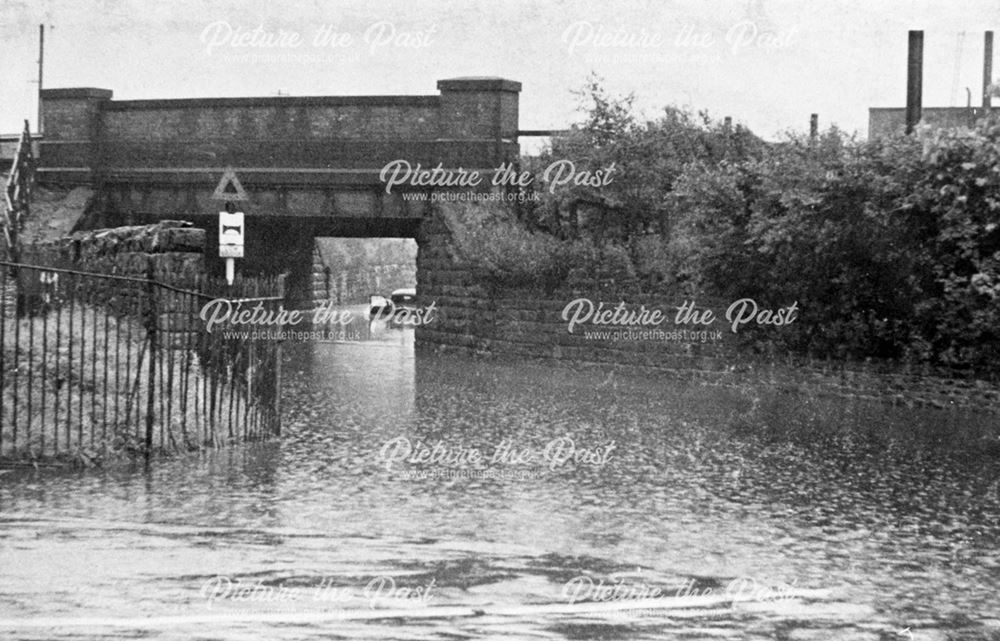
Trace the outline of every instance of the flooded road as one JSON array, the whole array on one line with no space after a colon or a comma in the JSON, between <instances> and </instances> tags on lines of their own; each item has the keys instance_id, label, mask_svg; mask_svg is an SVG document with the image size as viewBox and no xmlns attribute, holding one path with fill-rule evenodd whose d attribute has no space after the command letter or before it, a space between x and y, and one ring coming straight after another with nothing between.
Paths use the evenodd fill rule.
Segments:
<instances>
[{"instance_id":1,"label":"flooded road","mask_svg":"<svg viewBox=\"0 0 1000 641\"><path fill-rule=\"evenodd\" d=\"M602 639L1000 639L1000 503L997 460L920 439L885 440L823 426L808 438L779 438L739 426L748 404L739 394L658 378L543 363L498 362L412 351L412 330L380 329L336 342L288 344L285 350L284 438L273 443L157 462L152 468L64 474L16 472L0 476L0 637L7 639L440 639L473 638ZM681 609L628 608L649 595L675 598ZM612 603L607 613L587 607L544 609L542 605L587 606ZM825 590L816 598L791 598L792 590Z\"/></svg>"}]
</instances>

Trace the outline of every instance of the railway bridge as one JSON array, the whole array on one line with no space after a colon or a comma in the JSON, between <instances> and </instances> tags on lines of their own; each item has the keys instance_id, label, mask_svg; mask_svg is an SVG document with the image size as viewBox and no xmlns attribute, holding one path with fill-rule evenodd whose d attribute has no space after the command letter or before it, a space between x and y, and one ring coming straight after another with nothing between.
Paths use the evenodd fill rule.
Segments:
<instances>
[{"instance_id":1,"label":"railway bridge","mask_svg":"<svg viewBox=\"0 0 1000 641\"><path fill-rule=\"evenodd\" d=\"M44 135L39 144L38 182L58 186L88 185L96 191L89 225L105 227L170 219L189 220L207 230L210 249L207 270L221 273L222 261L214 255L218 213L224 204L212 196L227 168L233 169L249 200L237 203L246 215L245 257L240 268L253 273L288 273L287 290L290 304L307 305L311 302L312 253L316 237L409 237L418 240L418 289L433 283L435 259L445 248L437 247L429 199L417 200L410 194L429 193L430 187L406 183L388 190L379 173L393 160L449 172L476 171L486 177L502 164L518 161L518 82L494 77L464 77L437 81L438 95L337 96L136 100L114 100L111 90L94 88L45 89L41 94Z\"/></svg>"}]
</instances>

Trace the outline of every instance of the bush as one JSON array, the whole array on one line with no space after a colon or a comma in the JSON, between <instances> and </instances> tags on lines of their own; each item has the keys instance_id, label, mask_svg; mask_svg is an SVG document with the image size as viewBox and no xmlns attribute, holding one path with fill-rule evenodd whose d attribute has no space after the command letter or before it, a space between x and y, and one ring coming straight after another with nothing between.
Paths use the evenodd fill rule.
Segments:
<instances>
[{"instance_id":1,"label":"bush","mask_svg":"<svg viewBox=\"0 0 1000 641\"><path fill-rule=\"evenodd\" d=\"M762 348L782 347L822 357L898 359L1000 374L1000 116L993 114L969 130L922 129L916 134L859 142L832 128L816 139L792 135L780 143L764 144L746 129L725 127L707 117L671 107L644 123L633 114L631 97L610 98L595 79L579 95L588 103L584 122L553 142L548 154L524 163L537 171L554 159L570 158L579 169L592 172L615 163L615 180L600 186L564 186L553 191L539 188L541 203L467 220L455 236L496 286L553 289L602 285L733 299L749 297L770 308L798 303L798 321L779 332L748 329L739 336Z\"/></svg>"},{"instance_id":2,"label":"bush","mask_svg":"<svg viewBox=\"0 0 1000 641\"><path fill-rule=\"evenodd\" d=\"M754 297L776 304L800 303L800 321L779 335L786 346L823 356L897 358L994 372L1000 355L1000 197L1000 124L985 120L971 131L924 130L920 135L857 143L832 130L816 143L796 138L775 146L760 160L714 166L689 165L678 180L673 199L680 218L670 242L677 278L689 289L730 297Z\"/></svg>"},{"instance_id":3,"label":"bush","mask_svg":"<svg viewBox=\"0 0 1000 641\"><path fill-rule=\"evenodd\" d=\"M921 273L931 295L922 297L915 306L915 318L923 344L933 358L947 364L982 368L1000 363L1000 116L982 120L972 131L938 130L925 133L923 159L926 168L913 188L901 200L901 206L907 210L911 218L919 218L928 241L921 256Z\"/></svg>"},{"instance_id":4,"label":"bush","mask_svg":"<svg viewBox=\"0 0 1000 641\"><path fill-rule=\"evenodd\" d=\"M455 203L440 207L441 214L452 234L458 249L482 279L497 289L539 289L549 294L563 286L587 286L595 282L623 284L633 281L635 276L628 253L623 247L610 244L599 246L588 240L561 240L547 233L528 231L512 213L499 205Z\"/></svg>"},{"instance_id":5,"label":"bush","mask_svg":"<svg viewBox=\"0 0 1000 641\"><path fill-rule=\"evenodd\" d=\"M571 160L578 171L597 172L613 168L610 181L600 187L568 185L539 190L542 200L531 213L532 220L552 234L568 237L591 237L597 242L627 243L630 239L649 234L668 234L675 219L669 196L686 165L693 162L715 165L724 161L737 161L758 157L764 148L763 142L745 127L738 125L727 127L703 111L696 114L675 106L664 107L654 118L643 120L633 112L632 96L616 97L607 94L596 77L592 77L582 91L577 92L585 120L561 136L552 139L551 148L539 158L525 159L526 168L536 174L535 184L544 185L540 175L553 160ZM595 204L609 214L583 221L574 215L576 204L581 202Z\"/></svg>"}]
</instances>

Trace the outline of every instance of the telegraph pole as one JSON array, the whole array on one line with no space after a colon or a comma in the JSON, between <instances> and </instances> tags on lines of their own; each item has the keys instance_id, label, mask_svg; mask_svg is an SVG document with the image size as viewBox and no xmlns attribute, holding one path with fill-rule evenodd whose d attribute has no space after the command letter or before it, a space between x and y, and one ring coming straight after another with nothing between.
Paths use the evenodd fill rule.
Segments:
<instances>
[{"instance_id":1,"label":"telegraph pole","mask_svg":"<svg viewBox=\"0 0 1000 641\"><path fill-rule=\"evenodd\" d=\"M38 87L38 108L36 126L37 133L41 136L42 130L42 100L43 78L44 44L44 39L45 29L44 24L39 24L39 46L38 69L38 77L37 81Z\"/></svg>"}]
</instances>

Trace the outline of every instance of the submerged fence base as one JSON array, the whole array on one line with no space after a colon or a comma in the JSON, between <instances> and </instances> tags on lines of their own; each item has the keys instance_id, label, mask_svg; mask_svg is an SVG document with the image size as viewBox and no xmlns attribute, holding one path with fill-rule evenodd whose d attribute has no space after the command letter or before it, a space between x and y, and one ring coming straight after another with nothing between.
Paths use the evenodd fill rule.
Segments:
<instances>
[{"instance_id":1,"label":"submerged fence base","mask_svg":"<svg viewBox=\"0 0 1000 641\"><path fill-rule=\"evenodd\" d=\"M79 271L50 264L29 264L0 261L0 461L67 459L87 465L119 456L149 456L156 452L179 452L263 439L281 432L278 410L280 343L204 332L197 314L206 301L231 296L277 307L282 299L279 280L240 280L233 289L198 275L180 286L175 278L167 284L151 265L145 278Z\"/></svg>"}]
</instances>

